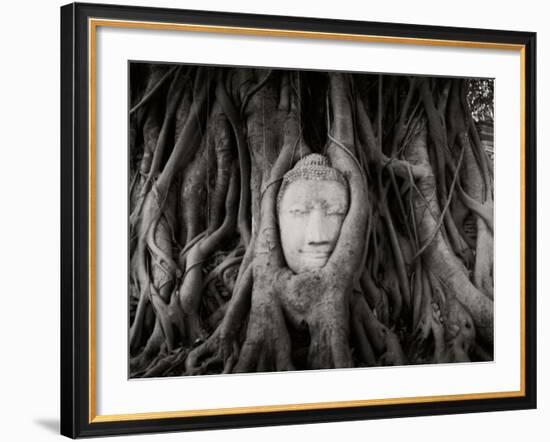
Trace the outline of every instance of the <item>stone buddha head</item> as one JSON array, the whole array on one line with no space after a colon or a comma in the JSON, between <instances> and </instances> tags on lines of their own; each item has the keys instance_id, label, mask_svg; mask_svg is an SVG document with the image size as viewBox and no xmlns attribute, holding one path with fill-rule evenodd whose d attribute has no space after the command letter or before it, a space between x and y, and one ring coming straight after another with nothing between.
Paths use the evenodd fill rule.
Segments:
<instances>
[{"instance_id":1,"label":"stone buddha head","mask_svg":"<svg viewBox=\"0 0 550 442\"><path fill-rule=\"evenodd\" d=\"M310 154L301 159L291 170L284 175L277 201L278 219L283 253L289 268L296 273L317 270L325 266L338 240L341 228L349 207L348 183L340 172L330 166L329 161L325 156L318 154Z\"/></svg>"}]
</instances>

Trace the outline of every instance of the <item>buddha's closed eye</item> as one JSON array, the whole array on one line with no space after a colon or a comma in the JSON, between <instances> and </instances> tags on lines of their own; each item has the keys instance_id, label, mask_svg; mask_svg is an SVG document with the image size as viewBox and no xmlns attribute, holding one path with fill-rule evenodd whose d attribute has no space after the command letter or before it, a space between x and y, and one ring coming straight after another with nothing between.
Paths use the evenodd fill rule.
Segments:
<instances>
[{"instance_id":1,"label":"buddha's closed eye","mask_svg":"<svg viewBox=\"0 0 550 442\"><path fill-rule=\"evenodd\" d=\"M290 210L289 209L289 213L295 216L302 216L307 215L310 211L309 209L305 208L294 208Z\"/></svg>"},{"instance_id":2,"label":"buddha's closed eye","mask_svg":"<svg viewBox=\"0 0 550 442\"><path fill-rule=\"evenodd\" d=\"M326 211L326 214L329 216L344 216L346 215L346 211L340 208L335 208L337 209L330 209Z\"/></svg>"},{"instance_id":3,"label":"buddha's closed eye","mask_svg":"<svg viewBox=\"0 0 550 442\"><path fill-rule=\"evenodd\" d=\"M326 216L346 216L346 210L341 207L328 207L323 210ZM301 216L308 215L312 210L312 208L306 207L302 207L298 208L293 208L289 210L289 213L295 216Z\"/></svg>"}]
</instances>

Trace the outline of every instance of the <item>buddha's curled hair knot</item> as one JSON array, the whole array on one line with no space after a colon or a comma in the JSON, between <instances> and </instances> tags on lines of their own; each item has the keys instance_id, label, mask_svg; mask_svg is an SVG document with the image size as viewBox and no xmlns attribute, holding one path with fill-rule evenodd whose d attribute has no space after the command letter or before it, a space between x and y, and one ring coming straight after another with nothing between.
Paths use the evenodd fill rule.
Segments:
<instances>
[{"instance_id":1,"label":"buddha's curled hair knot","mask_svg":"<svg viewBox=\"0 0 550 442\"><path fill-rule=\"evenodd\" d=\"M325 156L317 153L313 153L303 157L295 166L284 175L280 189L277 198L277 208L280 208L280 202L287 186L292 183L299 180L324 181L334 181L339 183L347 188L347 183L346 179L342 173L336 169L330 166L329 159Z\"/></svg>"}]
</instances>

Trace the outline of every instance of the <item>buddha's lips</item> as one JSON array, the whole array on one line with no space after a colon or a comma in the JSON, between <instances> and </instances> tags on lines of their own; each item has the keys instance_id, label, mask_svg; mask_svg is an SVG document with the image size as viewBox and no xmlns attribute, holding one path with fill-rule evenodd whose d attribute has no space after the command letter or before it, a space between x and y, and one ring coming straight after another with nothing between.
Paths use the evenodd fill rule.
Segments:
<instances>
[{"instance_id":1,"label":"buddha's lips","mask_svg":"<svg viewBox=\"0 0 550 442\"><path fill-rule=\"evenodd\" d=\"M300 250L300 254L301 254L309 258L316 259L326 258L330 255L331 251L325 250Z\"/></svg>"}]
</instances>

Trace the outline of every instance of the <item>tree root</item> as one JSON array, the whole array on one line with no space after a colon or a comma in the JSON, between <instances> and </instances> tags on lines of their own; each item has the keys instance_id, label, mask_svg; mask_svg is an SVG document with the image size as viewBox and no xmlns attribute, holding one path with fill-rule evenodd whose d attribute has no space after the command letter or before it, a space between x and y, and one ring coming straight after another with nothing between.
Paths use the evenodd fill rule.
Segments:
<instances>
[{"instance_id":1,"label":"tree root","mask_svg":"<svg viewBox=\"0 0 550 442\"><path fill-rule=\"evenodd\" d=\"M362 332L372 346L377 355L377 365L402 365L406 364L406 358L401 347L398 337L387 327L378 321L362 295L358 292L354 291L351 298L351 310L353 318L354 329L359 332L360 337ZM368 349L364 348L359 351L369 353ZM370 362L368 360L364 360L365 364ZM365 338L359 337L360 341Z\"/></svg>"},{"instance_id":2,"label":"tree root","mask_svg":"<svg viewBox=\"0 0 550 442\"><path fill-rule=\"evenodd\" d=\"M424 198L415 197L415 207L417 228L419 232L420 239L424 244L430 238L434 238L424 254L424 258L431 271L438 275L439 279L445 283L447 289L468 309L473 318L479 334L486 342L493 342L493 305L490 299L478 290L469 279L465 269L444 239L441 232L437 233L440 210L436 201L432 198L430 202L431 210L426 210L426 200L435 193L435 182L433 174L418 181L419 191L424 194ZM428 159L426 143L426 132L422 131L408 150L409 162L428 164ZM437 214L436 219L431 213Z\"/></svg>"},{"instance_id":3,"label":"tree root","mask_svg":"<svg viewBox=\"0 0 550 442\"><path fill-rule=\"evenodd\" d=\"M186 332L185 338L187 343L191 343L205 338L206 334L200 323L199 314L199 309L203 284L202 264L224 238L233 232L236 225L236 206L238 191L238 181L235 167L233 169L226 201L226 215L223 224L215 231L211 234L206 236L195 244L190 250L187 259L186 270L182 282L178 291L179 305L183 313Z\"/></svg>"}]
</instances>

